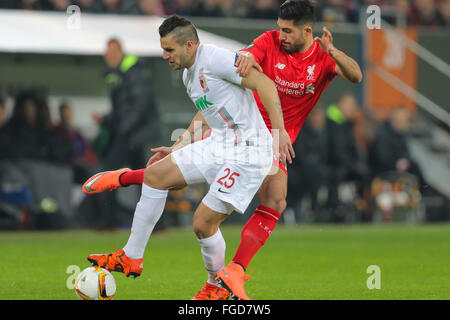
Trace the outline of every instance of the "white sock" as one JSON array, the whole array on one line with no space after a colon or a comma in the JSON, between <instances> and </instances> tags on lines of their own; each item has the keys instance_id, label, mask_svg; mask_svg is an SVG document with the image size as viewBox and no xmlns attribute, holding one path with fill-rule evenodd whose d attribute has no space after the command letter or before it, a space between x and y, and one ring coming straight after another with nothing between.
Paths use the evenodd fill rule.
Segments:
<instances>
[{"instance_id":1,"label":"white sock","mask_svg":"<svg viewBox=\"0 0 450 320\"><path fill-rule=\"evenodd\" d=\"M143 184L142 187L142 191L140 199L136 207L133 219L130 236L128 241L124 248L125 254L132 259L138 259L143 258L146 245L155 226L162 214L165 206L168 191L155 189Z\"/></svg>"},{"instance_id":2,"label":"white sock","mask_svg":"<svg viewBox=\"0 0 450 320\"><path fill-rule=\"evenodd\" d=\"M208 273L208 280L207 282L214 285L218 285L216 278L217 272L222 269L225 265L225 254L226 244L219 228L218 231L213 235L207 238L199 239L198 240L202 248L201 251L204 262L205 268Z\"/></svg>"}]
</instances>

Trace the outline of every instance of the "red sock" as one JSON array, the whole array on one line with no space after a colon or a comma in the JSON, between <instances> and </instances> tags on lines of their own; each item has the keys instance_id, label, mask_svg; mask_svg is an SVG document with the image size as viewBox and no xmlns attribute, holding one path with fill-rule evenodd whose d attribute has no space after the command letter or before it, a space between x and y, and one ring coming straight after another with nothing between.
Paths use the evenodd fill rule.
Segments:
<instances>
[{"instance_id":1,"label":"red sock","mask_svg":"<svg viewBox=\"0 0 450 320\"><path fill-rule=\"evenodd\" d=\"M125 187L131 185L142 185L143 183L145 167L144 169L132 170L124 173L120 175L119 180L120 184Z\"/></svg>"},{"instance_id":2,"label":"red sock","mask_svg":"<svg viewBox=\"0 0 450 320\"><path fill-rule=\"evenodd\" d=\"M241 242L232 261L241 264L245 269L253 257L266 241L270 235L281 215L275 210L265 206L259 205L252 217L248 220L241 233Z\"/></svg>"}]
</instances>

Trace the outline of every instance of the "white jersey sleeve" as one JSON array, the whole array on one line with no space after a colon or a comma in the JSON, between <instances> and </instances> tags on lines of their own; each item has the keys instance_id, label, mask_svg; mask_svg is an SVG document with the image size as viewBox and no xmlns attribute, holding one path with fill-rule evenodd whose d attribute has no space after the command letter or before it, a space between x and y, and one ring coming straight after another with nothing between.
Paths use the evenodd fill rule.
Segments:
<instances>
[{"instance_id":1,"label":"white jersey sleeve","mask_svg":"<svg viewBox=\"0 0 450 320\"><path fill-rule=\"evenodd\" d=\"M219 78L240 86L242 81L242 77L236 72L236 68L235 63L237 60L238 55L236 53L226 49L214 47L214 51L209 57L209 62L208 69Z\"/></svg>"}]
</instances>

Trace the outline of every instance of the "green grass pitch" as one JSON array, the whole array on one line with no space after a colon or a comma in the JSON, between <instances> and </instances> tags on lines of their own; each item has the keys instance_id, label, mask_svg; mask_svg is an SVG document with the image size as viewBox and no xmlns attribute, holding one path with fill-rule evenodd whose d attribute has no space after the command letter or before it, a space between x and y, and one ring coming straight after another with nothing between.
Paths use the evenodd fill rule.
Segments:
<instances>
[{"instance_id":1,"label":"green grass pitch","mask_svg":"<svg viewBox=\"0 0 450 320\"><path fill-rule=\"evenodd\" d=\"M253 299L297 300L308 299L450 299L450 224L416 226L412 225L313 225L293 227L278 226L265 245L254 258L248 269L254 271L246 285L247 294ZM68 289L66 285L70 280L67 268L73 264L83 269L89 266L86 256L90 253L106 253L122 247L127 241L129 230L113 232L75 231L49 232L0 232L0 251L2 255L0 278L0 299L6 300L39 299L78 299L73 290ZM147 247L144 260L144 271L138 279L126 278L123 274L114 273L118 288L115 299L163 299L190 300L207 280L198 243L191 229L171 229L153 235ZM241 226L227 226L221 228L227 244L227 264L232 257L239 243ZM380 269L380 289L369 290L366 283L371 274L366 273L369 265L377 265Z\"/></svg>"}]
</instances>

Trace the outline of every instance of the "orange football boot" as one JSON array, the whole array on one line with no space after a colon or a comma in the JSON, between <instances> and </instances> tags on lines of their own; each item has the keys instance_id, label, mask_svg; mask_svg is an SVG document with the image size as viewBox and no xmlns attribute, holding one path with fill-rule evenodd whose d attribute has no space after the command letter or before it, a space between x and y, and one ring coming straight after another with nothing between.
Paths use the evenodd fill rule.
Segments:
<instances>
[{"instance_id":1,"label":"orange football boot","mask_svg":"<svg viewBox=\"0 0 450 320\"><path fill-rule=\"evenodd\" d=\"M83 192L87 194L91 194L100 193L106 191L111 191L118 188L123 187L120 183L119 179L122 174L132 170L128 168L123 168L118 170L110 171L106 171L98 173L94 175L85 182L82 187Z\"/></svg>"},{"instance_id":2,"label":"orange football boot","mask_svg":"<svg viewBox=\"0 0 450 320\"><path fill-rule=\"evenodd\" d=\"M133 259L126 256L123 249L117 251L113 253L105 254L93 254L88 256L87 259L95 266L102 267L109 271L113 271L120 272L124 273L127 277L131 275L135 278L141 275L143 268L143 259Z\"/></svg>"},{"instance_id":3,"label":"orange football boot","mask_svg":"<svg viewBox=\"0 0 450 320\"><path fill-rule=\"evenodd\" d=\"M244 285L244 281L247 281L249 279L249 275L245 275L243 267L236 263L232 262L217 273L217 279L221 287L227 289L231 296L235 300L250 300L250 298L246 295Z\"/></svg>"},{"instance_id":4,"label":"orange football boot","mask_svg":"<svg viewBox=\"0 0 450 320\"><path fill-rule=\"evenodd\" d=\"M227 290L214 285L207 282L203 287L196 295L192 300L227 300L231 296L230 295Z\"/></svg>"}]
</instances>

